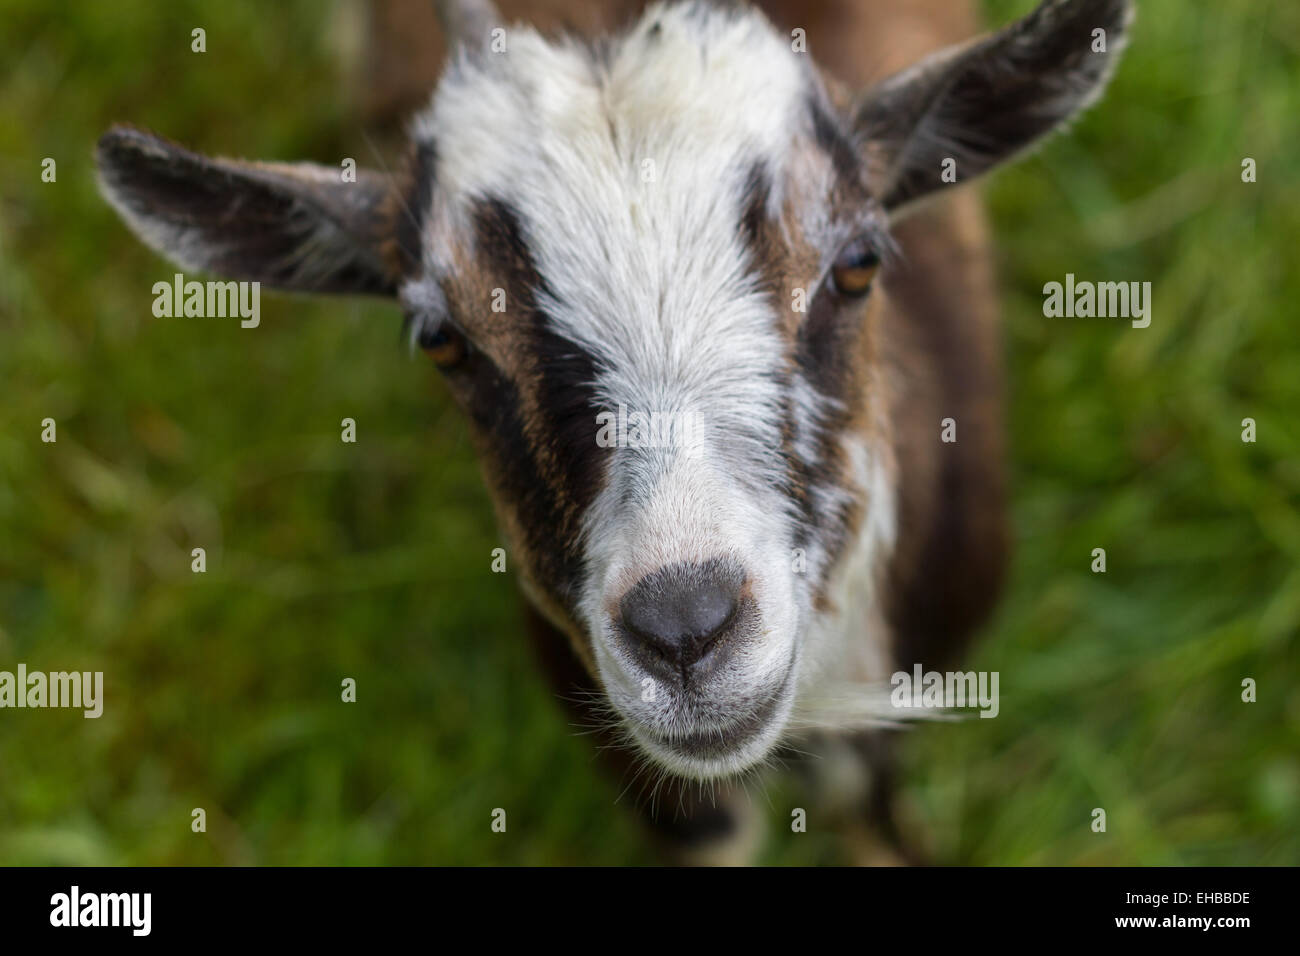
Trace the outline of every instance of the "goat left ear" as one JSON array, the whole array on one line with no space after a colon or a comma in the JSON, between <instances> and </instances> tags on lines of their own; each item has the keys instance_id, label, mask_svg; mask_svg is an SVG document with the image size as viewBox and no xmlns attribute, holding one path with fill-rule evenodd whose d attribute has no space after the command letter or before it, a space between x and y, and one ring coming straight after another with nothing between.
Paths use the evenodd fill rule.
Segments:
<instances>
[{"instance_id":1,"label":"goat left ear","mask_svg":"<svg viewBox=\"0 0 1300 956\"><path fill-rule=\"evenodd\" d=\"M1025 150L1099 97L1115 67L1132 15L1131 0L1045 0L1035 11L1017 23L976 41L941 51L867 91L855 107L853 121L864 150L875 194L891 212L946 186L974 178Z\"/></svg>"},{"instance_id":2,"label":"goat left ear","mask_svg":"<svg viewBox=\"0 0 1300 956\"><path fill-rule=\"evenodd\" d=\"M99 141L95 155L101 192L129 226L152 249L183 268L211 272L228 278L259 281L275 289L304 292L393 295L397 286L401 199L378 174L358 169L355 181L343 179L342 169L306 163L259 163L213 158L195 153L146 131L120 126L110 129Z\"/></svg>"}]
</instances>

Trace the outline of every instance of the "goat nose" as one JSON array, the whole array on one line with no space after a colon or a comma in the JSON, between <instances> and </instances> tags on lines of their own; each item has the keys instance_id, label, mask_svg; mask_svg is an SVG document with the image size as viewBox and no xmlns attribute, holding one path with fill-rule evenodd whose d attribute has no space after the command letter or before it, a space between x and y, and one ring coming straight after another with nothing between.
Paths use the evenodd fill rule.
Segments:
<instances>
[{"instance_id":1,"label":"goat nose","mask_svg":"<svg viewBox=\"0 0 1300 956\"><path fill-rule=\"evenodd\" d=\"M635 640L637 655L650 670L683 674L705 657L728 628L736 612L740 597L742 577L720 562L684 563L667 566L644 577L622 597L620 608L624 626Z\"/></svg>"}]
</instances>

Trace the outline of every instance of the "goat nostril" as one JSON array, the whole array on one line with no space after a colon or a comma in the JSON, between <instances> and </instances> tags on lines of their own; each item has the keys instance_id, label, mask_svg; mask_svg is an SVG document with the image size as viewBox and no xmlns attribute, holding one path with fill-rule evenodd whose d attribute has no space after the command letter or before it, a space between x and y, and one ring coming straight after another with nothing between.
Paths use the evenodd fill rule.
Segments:
<instances>
[{"instance_id":1,"label":"goat nostril","mask_svg":"<svg viewBox=\"0 0 1300 956\"><path fill-rule=\"evenodd\" d=\"M702 564L678 564L659 569L638 582L622 599L620 609L624 627L660 660L684 668L689 667L702 659L729 626L736 614L743 577L718 561Z\"/></svg>"}]
</instances>

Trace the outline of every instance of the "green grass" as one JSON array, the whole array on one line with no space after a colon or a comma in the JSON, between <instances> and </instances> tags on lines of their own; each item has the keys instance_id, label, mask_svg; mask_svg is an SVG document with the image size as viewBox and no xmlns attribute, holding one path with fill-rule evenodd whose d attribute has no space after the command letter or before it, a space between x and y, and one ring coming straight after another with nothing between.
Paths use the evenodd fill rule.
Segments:
<instances>
[{"instance_id":1,"label":"green grass","mask_svg":"<svg viewBox=\"0 0 1300 956\"><path fill-rule=\"evenodd\" d=\"M339 71L337 15L320 3L0 3L0 495L0 668L104 670L109 703L97 722L68 711L0 711L0 863L613 863L650 860L638 830L542 683L521 634L512 576L486 573L498 537L463 427L432 370L399 350L396 312L380 304L267 297L256 333L224 320L154 320L150 285L172 272L131 237L94 192L90 148L110 122L127 119L204 150L282 159L352 155L369 164ZM1300 277L1294 269L1300 237L1300 8L1284 0L1203 4L1145 0L1130 50L1109 96L1072 131L988 185L1004 291L1017 555L1005 601L970 664L1001 672L1002 716L913 731L905 749L905 809L941 861L968 863L1298 863L1300 852ZM1043 318L1041 285L1064 276L1152 281L1155 318L1145 331L1112 321ZM787 791L775 785L770 863L833 860L825 835L783 836ZM987 3L991 23L1022 13L1028 2ZM191 27L208 30L208 53L189 52ZM339 442L341 418L357 419L357 445ZM358 681L357 705L338 702L343 677ZM207 808L208 833L190 833L191 808ZM42 418L57 419L58 444L39 442ZM194 546L207 547L208 573L189 572ZM1107 549L1107 574L1089 573L1092 548ZM494 807L509 811L508 834L490 832ZM57 183L39 182L43 157L58 160ZM1240 182L1244 156L1258 160L1258 183ZM1258 681L1258 703L1240 702L1242 678ZM1107 809L1107 833L1090 832L1092 808ZM1257 420L1258 443L1241 443L1242 418Z\"/></svg>"}]
</instances>

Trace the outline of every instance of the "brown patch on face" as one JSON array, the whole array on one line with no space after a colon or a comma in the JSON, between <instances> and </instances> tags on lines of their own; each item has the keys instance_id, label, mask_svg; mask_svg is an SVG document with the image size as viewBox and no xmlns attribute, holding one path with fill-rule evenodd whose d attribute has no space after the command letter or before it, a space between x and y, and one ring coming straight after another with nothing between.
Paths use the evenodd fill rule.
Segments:
<instances>
[{"instance_id":1,"label":"brown patch on face","mask_svg":"<svg viewBox=\"0 0 1300 956\"><path fill-rule=\"evenodd\" d=\"M575 604L587 571L581 545L582 520L603 483L608 451L597 446L595 379L598 372L595 357L559 332L545 309L552 294L537 268L517 213L500 200L484 200L470 209L472 242L462 242L452 251L451 275L444 284L452 319L471 343L465 361L446 373L452 391L469 414L475 439L502 526L510 540L528 592L548 616L570 634L583 660L592 661L587 637L578 626ZM505 311L493 311L493 303L503 303Z\"/></svg>"},{"instance_id":2,"label":"brown patch on face","mask_svg":"<svg viewBox=\"0 0 1300 956\"><path fill-rule=\"evenodd\" d=\"M870 203L860 162L830 105L818 95L809 95L810 134L796 144L782 188L783 201L780 216L767 215L773 187L761 166L749 173L740 226L762 287L773 302L782 339L786 342L782 389L788 400L781 428L785 476L782 492L794 503L801 520L795 547L805 548L815 539L828 555L827 572L816 583L813 602L819 611L830 611L830 574L836 562L859 531L867 506L844 451L844 439L862 439L874 448L887 446L886 418L879 412L878 383L872 371L879 357L872 306L875 293L861 300L845 300L822 274L837 249L821 247L807 232L809 219L828 213L854 221ZM807 460L796 451L810 442L807 435L800 441L793 391L801 380L822 396L812 442L816 453ZM818 488L851 492L851 498L833 513L819 513L812 493ZM832 234L844 233L843 227L822 223ZM796 311L796 299L802 299L805 311Z\"/></svg>"}]
</instances>

